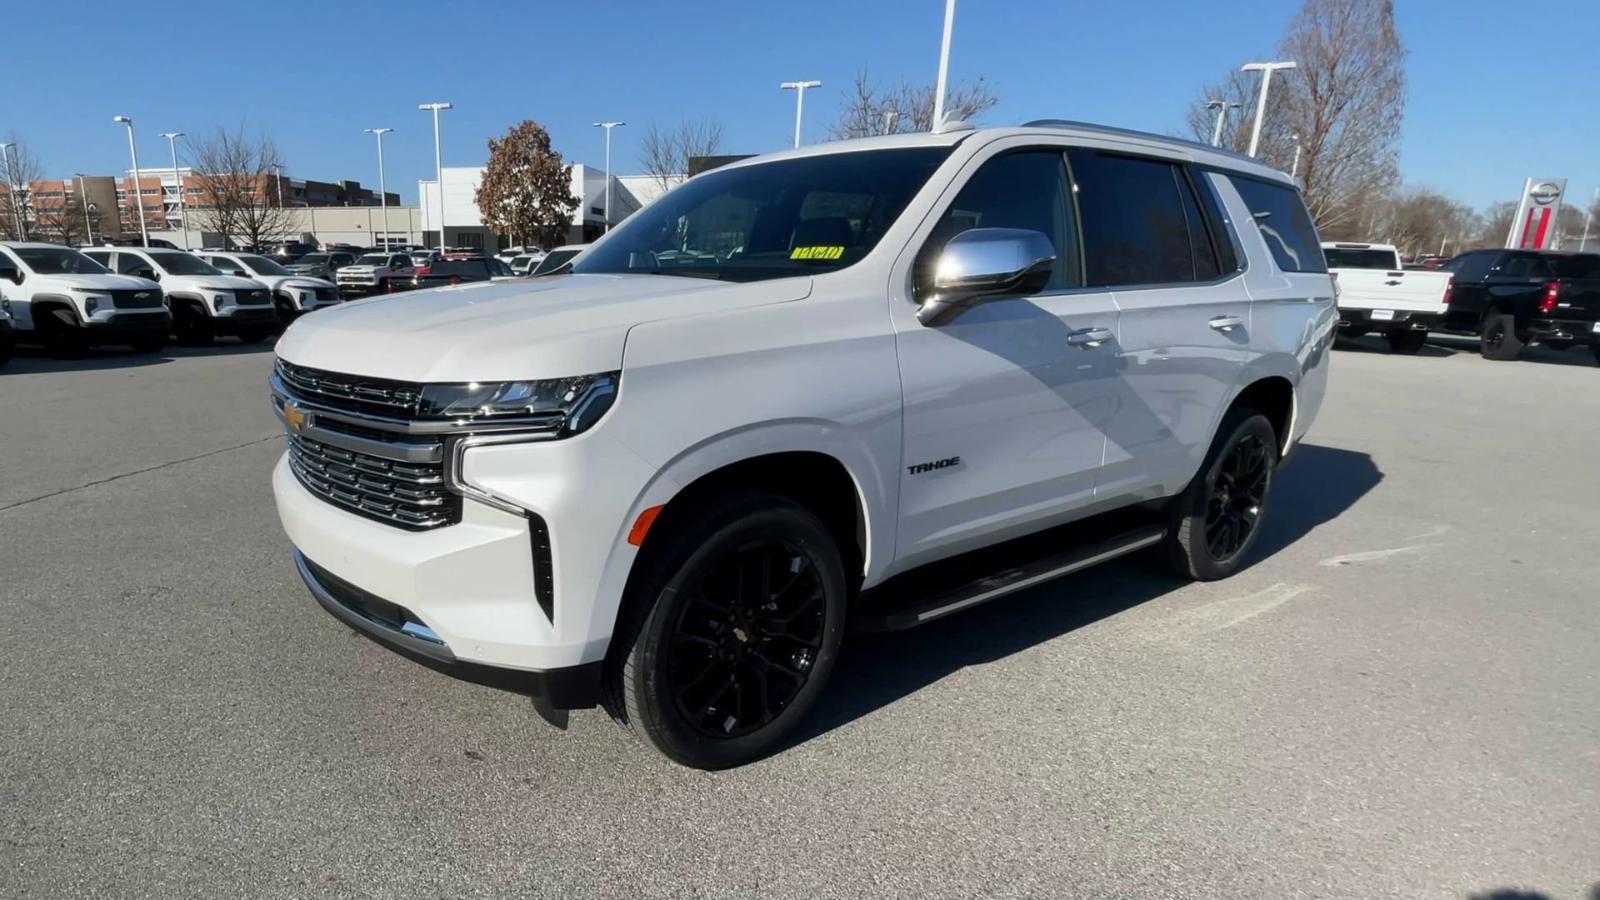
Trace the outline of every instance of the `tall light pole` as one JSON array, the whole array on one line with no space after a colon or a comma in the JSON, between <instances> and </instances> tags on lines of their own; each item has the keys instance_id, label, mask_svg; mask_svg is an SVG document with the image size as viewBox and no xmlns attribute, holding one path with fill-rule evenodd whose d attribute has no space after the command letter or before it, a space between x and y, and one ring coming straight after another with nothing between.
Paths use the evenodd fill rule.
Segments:
<instances>
[{"instance_id":1,"label":"tall light pole","mask_svg":"<svg viewBox=\"0 0 1600 900\"><path fill-rule=\"evenodd\" d=\"M85 217L86 243L93 245L92 223L90 215L90 209L87 197L86 183L84 180L86 176L82 173L73 173L77 181L78 192Z\"/></svg>"},{"instance_id":2,"label":"tall light pole","mask_svg":"<svg viewBox=\"0 0 1600 900\"><path fill-rule=\"evenodd\" d=\"M1207 109L1217 109L1217 115L1212 142L1212 146L1220 146L1228 108L1240 109L1241 104L1222 100L1208 100L1205 105Z\"/></svg>"},{"instance_id":3,"label":"tall light pole","mask_svg":"<svg viewBox=\"0 0 1600 900\"><path fill-rule=\"evenodd\" d=\"M612 128L626 125L624 121L592 123L594 127L600 127L605 129L605 183L604 214L604 229L608 234L610 223L611 183L611 146Z\"/></svg>"},{"instance_id":4,"label":"tall light pole","mask_svg":"<svg viewBox=\"0 0 1600 900\"><path fill-rule=\"evenodd\" d=\"M1276 62L1257 62L1244 65L1240 71L1258 71L1262 73L1260 86L1258 91L1256 112L1248 155L1254 158L1257 154L1264 116L1266 111L1268 94L1272 72L1279 70L1288 70L1296 68L1297 64L1292 61L1278 61Z\"/></svg>"},{"instance_id":5,"label":"tall light pole","mask_svg":"<svg viewBox=\"0 0 1600 900\"><path fill-rule=\"evenodd\" d=\"M806 89L818 87L822 84L818 79L809 81L800 81L784 82L779 85L781 89L797 91L797 102L794 138L794 147L799 148L801 140L801 124L803 108L803 96Z\"/></svg>"},{"instance_id":6,"label":"tall light pole","mask_svg":"<svg viewBox=\"0 0 1600 900\"><path fill-rule=\"evenodd\" d=\"M1301 156L1302 146L1300 136L1297 132L1290 135L1294 144L1294 151L1291 172L1291 179L1297 179L1298 165Z\"/></svg>"},{"instance_id":7,"label":"tall light pole","mask_svg":"<svg viewBox=\"0 0 1600 900\"><path fill-rule=\"evenodd\" d=\"M884 134L894 134L894 121L902 114L897 110L889 110L885 112L885 125Z\"/></svg>"},{"instance_id":8,"label":"tall light pole","mask_svg":"<svg viewBox=\"0 0 1600 900\"><path fill-rule=\"evenodd\" d=\"M937 131L942 123L945 111L945 99L949 59L955 7L955 0L946 0L940 58L935 91L932 130Z\"/></svg>"},{"instance_id":9,"label":"tall light pole","mask_svg":"<svg viewBox=\"0 0 1600 900\"><path fill-rule=\"evenodd\" d=\"M27 236L25 226L20 207L18 203L15 182L13 177L9 153L10 148L15 147L15 142L0 143L0 159L3 159L6 180L12 207L15 217L19 240L26 240Z\"/></svg>"},{"instance_id":10,"label":"tall light pole","mask_svg":"<svg viewBox=\"0 0 1600 900\"><path fill-rule=\"evenodd\" d=\"M184 189L178 167L175 145L176 139L186 135L182 132L161 133L161 135L169 140L169 147L171 154L173 176L177 192L180 217L180 226L183 232L184 249L190 249L186 218L186 211L183 193Z\"/></svg>"},{"instance_id":11,"label":"tall light pole","mask_svg":"<svg viewBox=\"0 0 1600 900\"><path fill-rule=\"evenodd\" d=\"M131 161L134 172L134 182L133 189L137 205L137 217L139 222L142 242L143 246L148 248L149 242L142 201L142 177L139 169L133 127L133 121L130 116L114 116L114 122L124 124L127 130Z\"/></svg>"},{"instance_id":12,"label":"tall light pole","mask_svg":"<svg viewBox=\"0 0 1600 900\"><path fill-rule=\"evenodd\" d=\"M1595 207L1600 205L1600 187L1597 187L1594 192L1591 205L1586 211L1584 228L1580 244L1579 251L1584 253L1589 235Z\"/></svg>"},{"instance_id":13,"label":"tall light pole","mask_svg":"<svg viewBox=\"0 0 1600 900\"><path fill-rule=\"evenodd\" d=\"M419 110L432 112L433 119L436 165L436 185L439 196L439 247L442 252L445 248L445 224L444 217L445 197L442 180L442 157L441 152L439 111L453 109L453 104L449 102L432 102L419 104Z\"/></svg>"},{"instance_id":14,"label":"tall light pole","mask_svg":"<svg viewBox=\"0 0 1600 900\"><path fill-rule=\"evenodd\" d=\"M376 136L380 183L380 203L382 210L381 218L383 223L384 237L380 246L387 251L389 244L389 224L387 213L385 174L383 151L383 135L392 132L392 128L383 127L381 128L365 128L365 132Z\"/></svg>"}]
</instances>

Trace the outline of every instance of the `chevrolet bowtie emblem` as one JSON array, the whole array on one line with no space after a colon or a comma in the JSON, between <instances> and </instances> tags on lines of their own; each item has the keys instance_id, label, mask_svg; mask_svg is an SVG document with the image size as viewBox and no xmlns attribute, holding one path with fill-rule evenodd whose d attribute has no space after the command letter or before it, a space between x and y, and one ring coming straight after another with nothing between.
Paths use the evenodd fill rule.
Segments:
<instances>
[{"instance_id":1,"label":"chevrolet bowtie emblem","mask_svg":"<svg viewBox=\"0 0 1600 900\"><path fill-rule=\"evenodd\" d=\"M305 427L309 420L309 415L292 402L286 402L283 407L283 416L286 424L293 431L299 432Z\"/></svg>"}]
</instances>

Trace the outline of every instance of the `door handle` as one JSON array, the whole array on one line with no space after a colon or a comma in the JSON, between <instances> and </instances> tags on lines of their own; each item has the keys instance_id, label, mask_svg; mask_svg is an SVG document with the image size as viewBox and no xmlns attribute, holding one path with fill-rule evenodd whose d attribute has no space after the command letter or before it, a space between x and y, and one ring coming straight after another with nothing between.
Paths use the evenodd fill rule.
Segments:
<instances>
[{"instance_id":1,"label":"door handle","mask_svg":"<svg viewBox=\"0 0 1600 900\"><path fill-rule=\"evenodd\" d=\"M1113 339L1114 335L1110 330L1105 328L1096 327L1083 329L1071 332L1067 335L1066 340L1068 345L1084 348L1094 348Z\"/></svg>"},{"instance_id":2,"label":"door handle","mask_svg":"<svg viewBox=\"0 0 1600 900\"><path fill-rule=\"evenodd\" d=\"M1209 327L1218 331L1226 332L1243 325L1243 319L1238 316L1220 316L1210 319L1208 322Z\"/></svg>"}]
</instances>

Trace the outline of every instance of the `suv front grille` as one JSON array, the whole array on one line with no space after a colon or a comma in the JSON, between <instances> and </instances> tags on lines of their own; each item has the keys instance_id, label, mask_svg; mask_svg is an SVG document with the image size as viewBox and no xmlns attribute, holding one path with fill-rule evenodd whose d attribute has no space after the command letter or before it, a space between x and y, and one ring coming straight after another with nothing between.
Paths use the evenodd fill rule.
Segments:
<instances>
[{"instance_id":1,"label":"suv front grille","mask_svg":"<svg viewBox=\"0 0 1600 900\"><path fill-rule=\"evenodd\" d=\"M291 469L307 489L328 501L363 516L413 530L429 529L459 522L462 514L462 499L446 487L442 463L406 463L335 447L292 432L287 434Z\"/></svg>"},{"instance_id":2,"label":"suv front grille","mask_svg":"<svg viewBox=\"0 0 1600 900\"><path fill-rule=\"evenodd\" d=\"M240 305L254 305L267 304L270 300L267 289L257 289L255 290L238 290L234 292L236 301Z\"/></svg>"},{"instance_id":3,"label":"suv front grille","mask_svg":"<svg viewBox=\"0 0 1600 900\"><path fill-rule=\"evenodd\" d=\"M317 300L322 301L334 301L338 299L338 293L336 288L316 288L314 294Z\"/></svg>"},{"instance_id":4,"label":"suv front grille","mask_svg":"<svg viewBox=\"0 0 1600 900\"><path fill-rule=\"evenodd\" d=\"M418 411L422 386L414 383L350 375L299 366L279 360L276 365L277 373L287 387L296 394L331 408L355 413L409 419L414 418Z\"/></svg>"},{"instance_id":5,"label":"suv front grille","mask_svg":"<svg viewBox=\"0 0 1600 900\"><path fill-rule=\"evenodd\" d=\"M113 307L119 309L160 309L163 305L163 293L158 289L148 289L146 290L116 290L110 291Z\"/></svg>"}]
</instances>

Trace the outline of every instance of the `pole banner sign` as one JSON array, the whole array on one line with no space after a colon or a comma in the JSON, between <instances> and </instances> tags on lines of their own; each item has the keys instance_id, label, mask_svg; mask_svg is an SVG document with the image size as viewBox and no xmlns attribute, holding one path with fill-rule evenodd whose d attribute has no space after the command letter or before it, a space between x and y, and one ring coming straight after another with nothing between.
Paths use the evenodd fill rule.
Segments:
<instances>
[{"instance_id":1,"label":"pole banner sign","mask_svg":"<svg viewBox=\"0 0 1600 900\"><path fill-rule=\"evenodd\" d=\"M1566 179L1542 179L1530 178L1525 181L1522 196L1508 233L1505 246L1512 249L1546 249L1552 247L1556 239L1556 226L1566 185Z\"/></svg>"}]
</instances>

